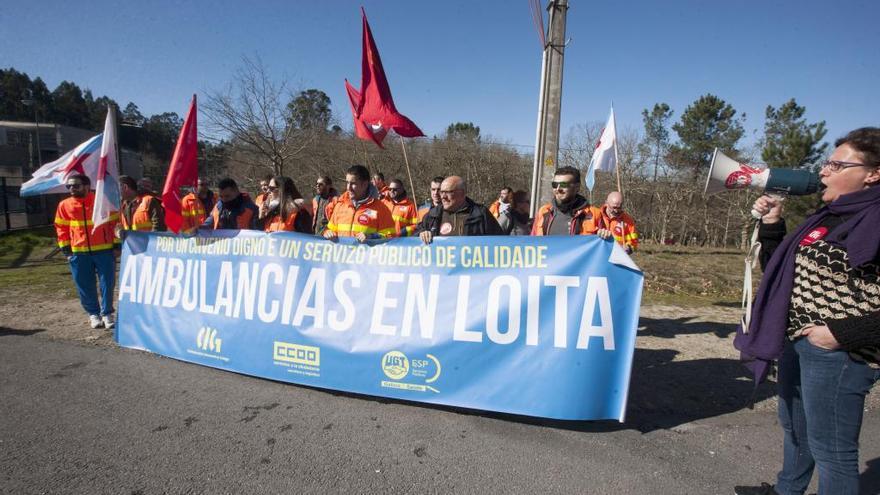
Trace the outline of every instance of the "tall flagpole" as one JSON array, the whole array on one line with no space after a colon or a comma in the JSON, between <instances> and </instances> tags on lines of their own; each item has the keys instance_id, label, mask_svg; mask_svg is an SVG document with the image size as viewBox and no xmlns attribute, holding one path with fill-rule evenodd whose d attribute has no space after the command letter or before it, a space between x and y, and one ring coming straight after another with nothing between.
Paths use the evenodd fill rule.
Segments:
<instances>
[{"instance_id":1,"label":"tall flagpole","mask_svg":"<svg viewBox=\"0 0 880 495\"><path fill-rule=\"evenodd\" d=\"M614 143L615 165L617 184L617 191L622 193L620 174L620 163L618 151L618 137L616 123L616 115L613 119L614 123ZM613 101L612 104L612 115L614 115L613 106Z\"/></svg>"},{"instance_id":2,"label":"tall flagpole","mask_svg":"<svg viewBox=\"0 0 880 495\"><path fill-rule=\"evenodd\" d=\"M414 204L418 207L418 202L416 196L416 192L415 190L409 163L406 150L405 144L402 136L398 135L399 136L405 162L406 169L410 185L411 191L411 196Z\"/></svg>"}]
</instances>

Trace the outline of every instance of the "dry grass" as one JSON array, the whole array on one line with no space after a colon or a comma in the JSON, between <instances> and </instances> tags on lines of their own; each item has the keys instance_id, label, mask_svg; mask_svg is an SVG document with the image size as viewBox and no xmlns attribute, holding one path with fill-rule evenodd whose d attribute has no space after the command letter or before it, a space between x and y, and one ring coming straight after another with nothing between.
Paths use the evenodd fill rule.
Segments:
<instances>
[{"instance_id":1,"label":"dry grass","mask_svg":"<svg viewBox=\"0 0 880 495\"><path fill-rule=\"evenodd\" d=\"M738 305L741 297L745 253L735 249L676 246L644 245L633 256L634 261L643 270L645 277L643 303L671 304L690 306L719 305ZM756 273L754 278L759 278L760 274Z\"/></svg>"}]
</instances>

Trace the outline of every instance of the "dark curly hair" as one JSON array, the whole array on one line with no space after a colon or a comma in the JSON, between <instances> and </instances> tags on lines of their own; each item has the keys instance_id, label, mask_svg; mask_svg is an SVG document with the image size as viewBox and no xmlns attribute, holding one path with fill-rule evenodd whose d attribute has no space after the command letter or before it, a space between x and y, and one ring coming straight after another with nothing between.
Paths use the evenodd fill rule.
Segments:
<instances>
[{"instance_id":1,"label":"dark curly hair","mask_svg":"<svg viewBox=\"0 0 880 495\"><path fill-rule=\"evenodd\" d=\"M849 132L847 135L839 139L835 143L835 147L847 144L863 155L865 164L875 168L880 167L880 128L876 127L863 127Z\"/></svg>"}]
</instances>

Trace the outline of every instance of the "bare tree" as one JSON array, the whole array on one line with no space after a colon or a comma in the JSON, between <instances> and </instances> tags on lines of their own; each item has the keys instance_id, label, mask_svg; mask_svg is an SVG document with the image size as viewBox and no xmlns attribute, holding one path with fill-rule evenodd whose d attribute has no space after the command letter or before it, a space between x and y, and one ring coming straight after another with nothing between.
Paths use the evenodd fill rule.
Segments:
<instances>
[{"instance_id":1,"label":"bare tree","mask_svg":"<svg viewBox=\"0 0 880 495\"><path fill-rule=\"evenodd\" d=\"M292 125L292 108L289 104L294 98L295 93L284 81L276 82L270 76L266 67L259 58L244 57L231 82L225 89L208 93L203 109L215 129L229 138L232 149L231 158L251 179L269 173L280 175L288 173L292 163L315 138L318 133L327 132L323 129L302 128Z\"/></svg>"}]
</instances>

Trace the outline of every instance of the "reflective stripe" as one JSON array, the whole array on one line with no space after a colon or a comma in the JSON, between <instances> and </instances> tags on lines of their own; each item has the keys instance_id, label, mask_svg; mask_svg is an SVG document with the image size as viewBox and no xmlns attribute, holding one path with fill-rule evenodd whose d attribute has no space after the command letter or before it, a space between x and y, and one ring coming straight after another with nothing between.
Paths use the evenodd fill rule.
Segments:
<instances>
[{"instance_id":1,"label":"reflective stripe","mask_svg":"<svg viewBox=\"0 0 880 495\"><path fill-rule=\"evenodd\" d=\"M55 224L69 226L71 223L67 220L57 216L55 218Z\"/></svg>"},{"instance_id":2,"label":"reflective stripe","mask_svg":"<svg viewBox=\"0 0 880 495\"><path fill-rule=\"evenodd\" d=\"M59 241L58 244L59 247L62 248L70 245L72 243L68 240L63 240L65 241Z\"/></svg>"},{"instance_id":3,"label":"reflective stripe","mask_svg":"<svg viewBox=\"0 0 880 495\"><path fill-rule=\"evenodd\" d=\"M395 221L413 225L418 223L418 219L416 218L405 217L396 215L392 215L392 219Z\"/></svg>"},{"instance_id":4,"label":"reflective stripe","mask_svg":"<svg viewBox=\"0 0 880 495\"><path fill-rule=\"evenodd\" d=\"M100 244L92 245L91 247L87 246L73 246L71 249L73 253L91 252L103 250L108 250L113 248L115 243L109 244Z\"/></svg>"},{"instance_id":5,"label":"reflective stripe","mask_svg":"<svg viewBox=\"0 0 880 495\"><path fill-rule=\"evenodd\" d=\"M329 223L326 229L336 232L361 232L366 234L381 233L372 227L355 224L335 224ZM393 233L394 230L395 229L386 229Z\"/></svg>"}]
</instances>

